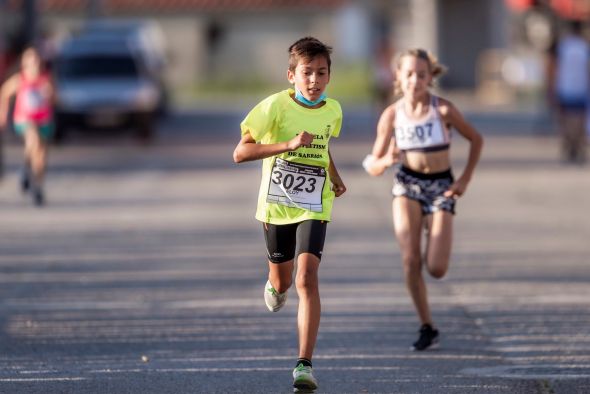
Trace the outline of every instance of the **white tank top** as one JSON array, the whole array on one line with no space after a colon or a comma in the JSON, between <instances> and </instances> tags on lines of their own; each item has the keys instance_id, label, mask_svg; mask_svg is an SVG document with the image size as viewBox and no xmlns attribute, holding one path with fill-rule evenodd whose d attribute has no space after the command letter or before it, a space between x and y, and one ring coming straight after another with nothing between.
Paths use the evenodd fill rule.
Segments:
<instances>
[{"instance_id":1,"label":"white tank top","mask_svg":"<svg viewBox=\"0 0 590 394\"><path fill-rule=\"evenodd\" d=\"M402 151L417 151L428 152L448 149L450 145L450 132L446 126L441 120L437 110L438 104L438 98L432 95L428 112L425 116L416 120L408 117L404 109L404 100L400 100L396 105L395 111L394 132L397 147Z\"/></svg>"}]
</instances>

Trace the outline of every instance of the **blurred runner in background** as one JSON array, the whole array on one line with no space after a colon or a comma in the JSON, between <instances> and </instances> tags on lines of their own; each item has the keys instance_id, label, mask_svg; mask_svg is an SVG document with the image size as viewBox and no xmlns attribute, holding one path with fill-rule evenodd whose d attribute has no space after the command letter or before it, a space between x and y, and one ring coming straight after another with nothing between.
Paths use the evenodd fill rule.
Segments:
<instances>
[{"instance_id":1,"label":"blurred runner in background","mask_svg":"<svg viewBox=\"0 0 590 394\"><path fill-rule=\"evenodd\" d=\"M447 100L433 95L430 91L434 79L446 70L434 56L422 49L411 49L401 54L396 63L395 95L402 97L384 110L378 122L377 133L372 152L363 162L363 166L370 175L378 176L395 163L401 164L394 177L392 210L394 229L402 255L406 285L415 306L421 325L418 338L410 349L421 351L437 346L440 338L432 317L428 301L426 283L422 274L424 267L433 278L443 278L449 267L456 200L465 193L479 159L483 141L479 133L467 122L453 104ZM450 149L451 141L451 126L471 144L467 163L460 177L455 180L451 167ZM425 230L426 250L422 253L422 239Z\"/></svg>"},{"instance_id":2,"label":"blurred runner in background","mask_svg":"<svg viewBox=\"0 0 590 394\"><path fill-rule=\"evenodd\" d=\"M576 20L570 22L569 28L559 39L550 63L549 81L552 92L551 98L553 107L557 110L561 141L562 159L566 162L582 164L586 161L586 119L590 94L590 46L587 39L582 35L582 23Z\"/></svg>"},{"instance_id":3,"label":"blurred runner in background","mask_svg":"<svg viewBox=\"0 0 590 394\"><path fill-rule=\"evenodd\" d=\"M15 132L24 139L24 166L21 176L21 188L23 192L30 192L35 206L44 206L45 200L43 185L47 159L47 147L54 129L53 116L54 88L49 74L43 70L40 56L36 49L29 47L22 54L20 71L5 82L0 89L0 129L6 130L9 120L9 103L12 96L16 95L13 119Z\"/></svg>"}]
</instances>

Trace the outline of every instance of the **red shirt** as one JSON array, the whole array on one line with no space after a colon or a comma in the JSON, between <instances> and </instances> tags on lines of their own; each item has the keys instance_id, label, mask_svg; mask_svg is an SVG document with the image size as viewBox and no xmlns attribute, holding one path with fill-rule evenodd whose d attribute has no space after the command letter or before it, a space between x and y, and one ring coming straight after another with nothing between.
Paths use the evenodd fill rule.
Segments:
<instances>
[{"instance_id":1,"label":"red shirt","mask_svg":"<svg viewBox=\"0 0 590 394\"><path fill-rule=\"evenodd\" d=\"M51 103L51 95L49 77L46 73L40 75L36 78L32 80L27 79L22 72L19 76L19 86L16 97L14 116L15 123L28 122L32 121L36 123L45 123L50 121L52 116Z\"/></svg>"}]
</instances>

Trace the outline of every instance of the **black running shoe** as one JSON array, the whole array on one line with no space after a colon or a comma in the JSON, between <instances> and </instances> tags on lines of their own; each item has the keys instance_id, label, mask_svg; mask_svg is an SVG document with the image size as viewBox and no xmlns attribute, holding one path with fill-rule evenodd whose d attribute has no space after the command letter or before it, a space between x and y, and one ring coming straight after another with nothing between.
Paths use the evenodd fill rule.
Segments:
<instances>
[{"instance_id":1,"label":"black running shoe","mask_svg":"<svg viewBox=\"0 0 590 394\"><path fill-rule=\"evenodd\" d=\"M45 200L43 191L41 189L35 188L32 193L33 199L35 206L40 207L44 205L45 205Z\"/></svg>"},{"instance_id":2,"label":"black running shoe","mask_svg":"<svg viewBox=\"0 0 590 394\"><path fill-rule=\"evenodd\" d=\"M21 191L24 193L28 192L30 188L31 184L30 183L30 173L29 175L28 171L23 171L21 175L20 182Z\"/></svg>"},{"instance_id":3,"label":"black running shoe","mask_svg":"<svg viewBox=\"0 0 590 394\"><path fill-rule=\"evenodd\" d=\"M428 324L425 324L420 327L419 334L420 334L418 339L412 346L411 350L416 351L422 351L428 349L432 349L438 347L439 339L439 334L438 330L432 328L432 326Z\"/></svg>"}]
</instances>

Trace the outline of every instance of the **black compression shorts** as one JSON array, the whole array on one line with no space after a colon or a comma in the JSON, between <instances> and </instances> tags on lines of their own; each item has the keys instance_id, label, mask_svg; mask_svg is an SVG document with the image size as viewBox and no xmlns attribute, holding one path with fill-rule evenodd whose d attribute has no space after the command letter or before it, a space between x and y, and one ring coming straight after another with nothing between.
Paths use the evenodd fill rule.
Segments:
<instances>
[{"instance_id":1,"label":"black compression shorts","mask_svg":"<svg viewBox=\"0 0 590 394\"><path fill-rule=\"evenodd\" d=\"M266 243L268 258L272 263L283 263L294 259L296 255L303 253L311 253L321 260L325 239L327 225L327 221L313 220L307 220L298 223L283 225L275 225L267 223L263 223L264 234Z\"/></svg>"}]
</instances>

